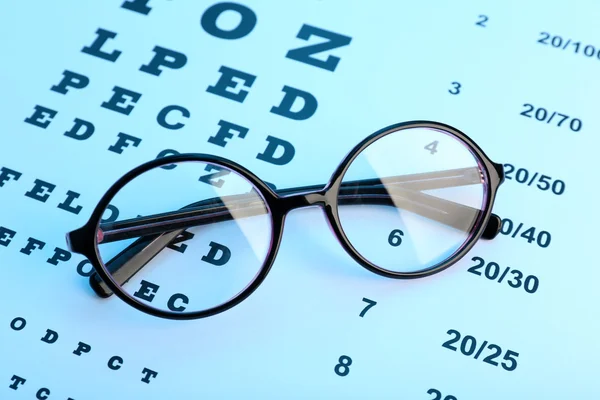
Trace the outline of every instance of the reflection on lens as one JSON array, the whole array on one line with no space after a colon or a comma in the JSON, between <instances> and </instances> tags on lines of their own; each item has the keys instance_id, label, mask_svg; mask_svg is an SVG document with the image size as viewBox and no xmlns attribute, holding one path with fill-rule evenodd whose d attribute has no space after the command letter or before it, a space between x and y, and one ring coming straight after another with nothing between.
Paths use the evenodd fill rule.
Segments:
<instances>
[{"instance_id":1,"label":"reflection on lens","mask_svg":"<svg viewBox=\"0 0 600 400\"><path fill-rule=\"evenodd\" d=\"M344 175L338 197L338 213L344 234L358 253L378 267L392 272L403 273L421 272L433 268L451 258L469 239L479 225L486 198L487 184L483 182L481 167L469 148L455 137L442 131L424 128L413 128L393 132L374 142L358 155Z\"/></svg>"},{"instance_id":2,"label":"reflection on lens","mask_svg":"<svg viewBox=\"0 0 600 400\"><path fill-rule=\"evenodd\" d=\"M234 298L254 281L264 264L271 243L272 225L270 214L264 200L251 183L237 173L222 166L200 162L182 162L152 169L138 176L124 186L110 202L118 211L107 209L98 228L97 245L101 261L107 271L126 293L138 302L160 310L175 313L187 313L203 311L216 307Z\"/></svg>"}]
</instances>

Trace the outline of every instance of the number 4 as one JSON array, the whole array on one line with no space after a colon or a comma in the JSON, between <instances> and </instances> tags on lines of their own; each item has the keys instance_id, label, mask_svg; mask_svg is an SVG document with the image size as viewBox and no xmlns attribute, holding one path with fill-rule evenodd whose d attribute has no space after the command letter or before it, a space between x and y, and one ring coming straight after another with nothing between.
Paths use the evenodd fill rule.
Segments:
<instances>
[{"instance_id":1,"label":"number 4","mask_svg":"<svg viewBox=\"0 0 600 400\"><path fill-rule=\"evenodd\" d=\"M432 155L436 153L437 151L437 147L439 142L437 141L433 141L435 142L430 143L424 147L424 149L429 150Z\"/></svg>"},{"instance_id":2,"label":"number 4","mask_svg":"<svg viewBox=\"0 0 600 400\"><path fill-rule=\"evenodd\" d=\"M366 298L364 298L361 300L367 303L367 305L362 311L359 315L360 317L364 317L364 316L368 310L377 304L377 302Z\"/></svg>"}]
</instances>

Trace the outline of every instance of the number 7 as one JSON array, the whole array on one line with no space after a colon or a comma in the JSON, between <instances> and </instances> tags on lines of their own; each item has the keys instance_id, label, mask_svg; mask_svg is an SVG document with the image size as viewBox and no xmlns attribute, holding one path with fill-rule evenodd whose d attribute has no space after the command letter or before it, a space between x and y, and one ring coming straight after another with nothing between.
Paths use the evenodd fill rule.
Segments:
<instances>
[{"instance_id":1,"label":"number 7","mask_svg":"<svg viewBox=\"0 0 600 400\"><path fill-rule=\"evenodd\" d=\"M364 316L368 310L377 304L377 302L366 298L364 298L361 300L367 303L367 305L362 311L359 315L360 317L364 317Z\"/></svg>"},{"instance_id":2,"label":"number 7","mask_svg":"<svg viewBox=\"0 0 600 400\"><path fill-rule=\"evenodd\" d=\"M556 115L564 117L563 118L559 123L558 121L557 126L560 127L563 122L567 119L569 118L569 116L559 113Z\"/></svg>"}]
</instances>

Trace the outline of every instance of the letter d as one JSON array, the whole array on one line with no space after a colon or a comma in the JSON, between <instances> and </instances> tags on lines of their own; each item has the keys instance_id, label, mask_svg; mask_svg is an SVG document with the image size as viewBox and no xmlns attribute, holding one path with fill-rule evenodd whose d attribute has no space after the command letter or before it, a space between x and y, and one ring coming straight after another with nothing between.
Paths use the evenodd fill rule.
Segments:
<instances>
[{"instance_id":1,"label":"letter d","mask_svg":"<svg viewBox=\"0 0 600 400\"><path fill-rule=\"evenodd\" d=\"M209 245L211 248L208 253L208 254L202 257L201 260L217 266L221 266L227 263L231 256L231 252L228 247L215 242L211 241ZM218 254L220 256L217 258Z\"/></svg>"}]
</instances>

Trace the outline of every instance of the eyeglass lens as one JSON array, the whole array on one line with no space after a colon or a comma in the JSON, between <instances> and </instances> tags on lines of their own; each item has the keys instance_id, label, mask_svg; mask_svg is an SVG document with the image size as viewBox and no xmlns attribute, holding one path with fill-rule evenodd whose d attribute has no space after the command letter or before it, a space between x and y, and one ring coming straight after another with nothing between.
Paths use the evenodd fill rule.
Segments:
<instances>
[{"instance_id":1,"label":"eyeglass lens","mask_svg":"<svg viewBox=\"0 0 600 400\"><path fill-rule=\"evenodd\" d=\"M338 197L338 213L342 230L356 251L379 268L394 272L408 273L428 270L450 259L471 237L484 208L487 185L482 179L482 172L478 162L469 147L454 136L443 131L424 128L413 128L396 131L380 138L363 150L353 161L344 175Z\"/></svg>"},{"instance_id":2,"label":"eyeglass lens","mask_svg":"<svg viewBox=\"0 0 600 400\"><path fill-rule=\"evenodd\" d=\"M255 280L265 261L272 239L272 223L268 208L259 193L247 179L223 166L200 162L181 162L152 169L136 177L117 192L104 214L105 220L99 224L96 240L101 262L126 294L135 300L162 311L181 313L204 311L218 306L234 298ZM128 282L123 281L134 271L138 271Z\"/></svg>"}]
</instances>

